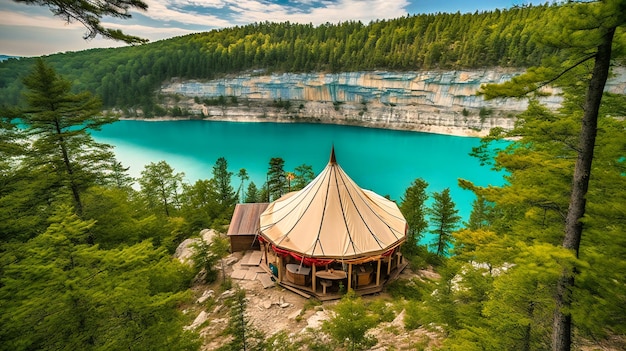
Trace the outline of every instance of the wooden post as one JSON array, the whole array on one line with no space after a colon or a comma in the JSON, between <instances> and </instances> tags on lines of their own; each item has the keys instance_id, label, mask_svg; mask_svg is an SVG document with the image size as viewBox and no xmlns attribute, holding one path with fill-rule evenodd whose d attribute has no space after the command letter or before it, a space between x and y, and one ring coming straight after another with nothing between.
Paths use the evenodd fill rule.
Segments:
<instances>
[{"instance_id":1,"label":"wooden post","mask_svg":"<svg viewBox=\"0 0 626 351\"><path fill-rule=\"evenodd\" d=\"M347 286L347 290L348 292L351 288L352 276L352 263L349 263L348 266L348 273L347 277L348 279Z\"/></svg>"},{"instance_id":2,"label":"wooden post","mask_svg":"<svg viewBox=\"0 0 626 351\"><path fill-rule=\"evenodd\" d=\"M316 267L314 263L312 266L312 289L315 294L316 292Z\"/></svg>"},{"instance_id":3,"label":"wooden post","mask_svg":"<svg viewBox=\"0 0 626 351\"><path fill-rule=\"evenodd\" d=\"M279 260L278 265L278 278L279 282L282 282L283 278L283 261L282 256L279 256L278 259Z\"/></svg>"},{"instance_id":4,"label":"wooden post","mask_svg":"<svg viewBox=\"0 0 626 351\"><path fill-rule=\"evenodd\" d=\"M376 286L378 286L380 285L380 281L381 265L381 261L380 256L377 261L377 265L376 282Z\"/></svg>"}]
</instances>

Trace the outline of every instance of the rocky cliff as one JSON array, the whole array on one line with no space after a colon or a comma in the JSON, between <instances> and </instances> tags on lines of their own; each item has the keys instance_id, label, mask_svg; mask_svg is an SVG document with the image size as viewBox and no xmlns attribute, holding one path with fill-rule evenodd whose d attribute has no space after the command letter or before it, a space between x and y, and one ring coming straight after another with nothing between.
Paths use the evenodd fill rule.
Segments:
<instances>
[{"instance_id":1,"label":"rocky cliff","mask_svg":"<svg viewBox=\"0 0 626 351\"><path fill-rule=\"evenodd\" d=\"M526 109L528 101L521 99L498 99L487 101L476 94L482 84L504 82L523 72L501 69L482 70L402 72L359 72L304 74L287 73L267 75L249 74L208 81L175 81L163 86L160 92L198 98L196 102L221 97L237 97L230 102L209 106L202 104L189 104L190 109L204 114L206 118L223 120L312 122L359 125L363 126L467 135L484 135L493 127L512 128L516 114ZM626 94L626 69L619 68L607 87L610 92ZM558 108L562 100L557 89L547 89L552 95L542 98L541 102L550 108Z\"/></svg>"}]
</instances>

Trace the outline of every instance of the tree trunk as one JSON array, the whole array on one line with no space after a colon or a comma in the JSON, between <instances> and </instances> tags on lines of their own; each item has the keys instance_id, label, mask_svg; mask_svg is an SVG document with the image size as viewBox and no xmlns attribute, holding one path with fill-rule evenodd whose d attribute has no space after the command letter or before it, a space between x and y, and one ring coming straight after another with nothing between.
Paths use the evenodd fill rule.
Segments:
<instances>
[{"instance_id":1,"label":"tree trunk","mask_svg":"<svg viewBox=\"0 0 626 351\"><path fill-rule=\"evenodd\" d=\"M572 184L572 189L568 211L565 223L565 235L563 241L563 247L574 251L577 258L581 240L583 227L581 220L585 214L586 198L590 176L597 131L598 113L609 71L613 38L616 28L609 28L597 48L594 67L585 98L583 119L577 160L575 166ZM556 306L553 322L552 345L552 351L569 351L571 347L571 334L572 322L570 310L572 302L571 290L574 285L575 272L564 270L557 283L555 300Z\"/></svg>"},{"instance_id":2,"label":"tree trunk","mask_svg":"<svg viewBox=\"0 0 626 351\"><path fill-rule=\"evenodd\" d=\"M83 211L83 207L78 187L76 183L74 172L66 146L66 143L62 135L62 132L58 122L55 122L56 132L59 137L59 145L70 186L75 203L77 215L82 218Z\"/></svg>"},{"instance_id":3,"label":"tree trunk","mask_svg":"<svg viewBox=\"0 0 626 351\"><path fill-rule=\"evenodd\" d=\"M522 351L530 351L531 349L532 323L528 323L524 331L523 338ZM528 319L532 321L534 316L534 301L532 301L529 305L527 309L527 313ZM536 283L535 286L537 285Z\"/></svg>"}]
</instances>

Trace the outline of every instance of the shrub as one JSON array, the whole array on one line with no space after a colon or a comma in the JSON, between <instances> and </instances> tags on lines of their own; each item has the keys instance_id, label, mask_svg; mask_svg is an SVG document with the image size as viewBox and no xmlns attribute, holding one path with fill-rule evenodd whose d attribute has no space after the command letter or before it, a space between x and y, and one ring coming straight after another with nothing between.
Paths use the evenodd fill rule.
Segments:
<instances>
[{"instance_id":1,"label":"shrub","mask_svg":"<svg viewBox=\"0 0 626 351\"><path fill-rule=\"evenodd\" d=\"M403 298L409 300L423 300L425 296L430 295L434 289L433 283L429 281L425 281L415 278L408 280L397 280L387 285L387 290L392 297L397 298Z\"/></svg>"},{"instance_id":2,"label":"shrub","mask_svg":"<svg viewBox=\"0 0 626 351\"><path fill-rule=\"evenodd\" d=\"M322 328L339 344L347 344L349 350L357 350L371 347L377 343L376 338L366 335L368 330L375 326L378 322L377 316L371 314L367 310L361 298L356 297L355 291L350 290L334 308L335 316L329 320L325 321Z\"/></svg>"}]
</instances>

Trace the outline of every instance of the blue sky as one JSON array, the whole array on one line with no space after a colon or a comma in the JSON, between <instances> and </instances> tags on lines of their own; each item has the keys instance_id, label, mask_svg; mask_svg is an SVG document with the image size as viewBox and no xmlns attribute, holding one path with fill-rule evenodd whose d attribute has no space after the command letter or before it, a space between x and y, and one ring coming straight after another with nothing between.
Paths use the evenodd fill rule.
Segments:
<instances>
[{"instance_id":1,"label":"blue sky","mask_svg":"<svg viewBox=\"0 0 626 351\"><path fill-rule=\"evenodd\" d=\"M543 2L525 0L320 0L145 0L150 8L145 12L132 12L132 18L125 20L106 18L102 20L104 26L120 29L130 34L146 38L152 41L214 29L265 21L321 24L327 22L334 23L351 20L359 20L365 23L378 19L390 19L412 14L446 12L453 13L458 11L462 13L508 8L518 5ZM16 3L11 0L0 0L0 54L20 56L38 56L62 52L83 50L88 48L121 46L123 44L98 37L90 40L81 39L86 31L80 24L64 22L61 18L54 17L47 8Z\"/></svg>"}]
</instances>

